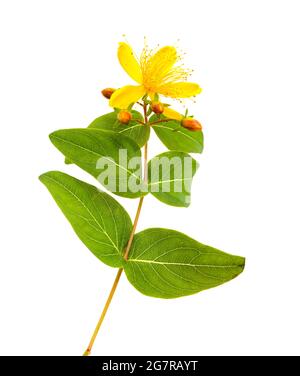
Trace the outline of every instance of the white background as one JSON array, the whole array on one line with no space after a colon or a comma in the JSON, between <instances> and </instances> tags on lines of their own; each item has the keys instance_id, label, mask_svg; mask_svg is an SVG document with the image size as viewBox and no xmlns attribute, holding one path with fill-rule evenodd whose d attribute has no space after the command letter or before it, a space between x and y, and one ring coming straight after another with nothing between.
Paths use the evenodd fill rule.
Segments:
<instances>
[{"instance_id":1,"label":"white background","mask_svg":"<svg viewBox=\"0 0 300 376\"><path fill-rule=\"evenodd\" d=\"M118 64L116 57L117 44L124 34L139 52L145 34L152 44L173 44L180 38L180 45L187 53L186 64L196 70L193 79L204 88L195 105L188 106L205 127L205 153L199 157L200 167L193 186L192 205L189 209L171 208L148 196L143 211L139 229L162 226L180 230L204 243L247 258L246 271L237 279L220 287L189 297L167 301L145 297L131 287L124 275L94 348L94 355L269 355L300 354L300 314L299 291L300 284L299 177L300 102L299 1L285 0L169 1L80 1L0 0L1 71L0 92L0 142L1 164L0 353L9 355L60 354L80 355L87 345L116 272L98 261L78 239L44 187L38 180L39 173L54 169L59 169L95 184L92 178L74 166L65 166L61 155L48 141L48 133L59 128L84 127L97 116L110 110L99 91L106 86L118 87L131 82ZM154 136L150 146L151 155L166 150ZM122 199L122 203L133 216L138 202Z\"/></svg>"}]
</instances>

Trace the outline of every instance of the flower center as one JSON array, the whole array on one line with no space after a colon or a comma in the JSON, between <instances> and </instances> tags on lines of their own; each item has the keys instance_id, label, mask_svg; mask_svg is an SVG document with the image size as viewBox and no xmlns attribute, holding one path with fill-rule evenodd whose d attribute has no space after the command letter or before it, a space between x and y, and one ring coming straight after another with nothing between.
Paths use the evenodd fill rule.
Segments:
<instances>
[{"instance_id":1,"label":"flower center","mask_svg":"<svg viewBox=\"0 0 300 376\"><path fill-rule=\"evenodd\" d=\"M150 49L146 41L140 59L140 64L142 72L144 86L147 91L155 93L159 87L178 82L186 81L191 74L193 70L186 69L182 63L182 56L178 54L177 50L172 47L166 47L159 49Z\"/></svg>"}]
</instances>

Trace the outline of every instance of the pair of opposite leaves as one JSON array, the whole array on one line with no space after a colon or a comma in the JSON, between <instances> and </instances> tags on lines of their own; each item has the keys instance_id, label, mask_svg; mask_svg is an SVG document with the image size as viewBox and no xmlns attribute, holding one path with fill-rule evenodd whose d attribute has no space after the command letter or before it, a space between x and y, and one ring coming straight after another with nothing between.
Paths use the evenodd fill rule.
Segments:
<instances>
[{"instance_id":1,"label":"pair of opposite leaves","mask_svg":"<svg viewBox=\"0 0 300 376\"><path fill-rule=\"evenodd\" d=\"M202 244L177 231L159 228L148 229L136 234L133 241L128 260L124 260L123 255L124 249L128 241L132 227L131 219L123 207L109 195L100 191L95 187L61 172L53 171L42 175L40 179L46 186L62 211L71 224L77 235L98 259L110 266L124 269L128 279L132 285L145 295L162 298L173 298L193 294L209 288L215 287L234 278L243 271L245 261L242 257L230 255L214 248ZM107 152L112 153L112 157L116 157L120 148L128 149L128 156L140 153L139 147L143 139L148 139L136 134L137 129L129 129L135 125L129 124L128 129L129 135L125 136L116 135L106 131L100 126L96 129L73 129L54 132L50 137L55 146L64 154L68 161L74 163L95 177L99 177L99 171L96 167L96 161L102 156L107 156ZM174 129L178 125L175 123L163 130L163 136L158 135L168 147L173 148L167 140L175 134ZM176 198L177 192L172 192L170 197L165 198L165 192L160 192L164 195L157 198L171 205L180 202ZM184 142L181 138L186 136L182 134L176 134L175 147L179 148ZM109 116L114 119L115 113L97 119L92 123L90 128L94 128L97 121ZM124 129L113 129L115 133L124 132ZM187 151L191 147L185 145ZM136 144L138 138L139 146ZM184 152L174 152L179 154Z\"/></svg>"},{"instance_id":2,"label":"pair of opposite leaves","mask_svg":"<svg viewBox=\"0 0 300 376\"><path fill-rule=\"evenodd\" d=\"M141 197L150 191L159 200L169 205L180 207L187 207L190 203L190 191L193 177L198 167L198 162L186 153L193 152L203 152L203 132L192 132L181 127L179 122L174 120L166 123L153 124L153 128L158 136L171 151L158 155L148 163L148 182L147 187L143 187L141 175L136 172L136 167L128 165L127 161L141 160L141 153L140 149L148 140L150 133L150 127L135 120L143 121L140 112L133 111L133 120L127 125L121 125L117 119L117 111L102 116L93 121L87 129L70 129L54 132L50 136L52 142L67 158L68 163L73 162L93 176L110 191L120 196L131 198ZM171 162L169 172L166 176L151 173L166 160ZM114 175L116 179L109 178L107 183L106 179L109 165L116 168ZM118 153L121 149L126 151L127 156ZM154 122L158 119L154 115L150 120ZM96 129L104 132L95 132ZM99 159L105 163L99 163Z\"/></svg>"}]
</instances>

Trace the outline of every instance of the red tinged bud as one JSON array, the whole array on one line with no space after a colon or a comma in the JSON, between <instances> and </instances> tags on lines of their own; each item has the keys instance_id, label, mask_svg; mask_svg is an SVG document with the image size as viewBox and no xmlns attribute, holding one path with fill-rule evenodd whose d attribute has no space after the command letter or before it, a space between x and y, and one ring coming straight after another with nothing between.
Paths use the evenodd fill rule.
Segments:
<instances>
[{"instance_id":1,"label":"red tinged bud","mask_svg":"<svg viewBox=\"0 0 300 376\"><path fill-rule=\"evenodd\" d=\"M151 110L156 114L162 114L164 111L164 105L162 103L158 102L152 102L151 106Z\"/></svg>"},{"instance_id":2,"label":"red tinged bud","mask_svg":"<svg viewBox=\"0 0 300 376\"><path fill-rule=\"evenodd\" d=\"M191 118L184 118L181 123L181 124L183 127L192 131L201 131L202 129L202 124L201 126L200 122L195 119Z\"/></svg>"},{"instance_id":3,"label":"red tinged bud","mask_svg":"<svg viewBox=\"0 0 300 376\"><path fill-rule=\"evenodd\" d=\"M128 124L132 119L132 115L129 111L125 110L123 110L119 112L117 117L119 121L123 124Z\"/></svg>"},{"instance_id":4,"label":"red tinged bud","mask_svg":"<svg viewBox=\"0 0 300 376\"><path fill-rule=\"evenodd\" d=\"M111 88L107 88L103 90L101 91L103 92L101 92L104 97L108 99L110 99L112 95L115 91L115 89Z\"/></svg>"}]
</instances>

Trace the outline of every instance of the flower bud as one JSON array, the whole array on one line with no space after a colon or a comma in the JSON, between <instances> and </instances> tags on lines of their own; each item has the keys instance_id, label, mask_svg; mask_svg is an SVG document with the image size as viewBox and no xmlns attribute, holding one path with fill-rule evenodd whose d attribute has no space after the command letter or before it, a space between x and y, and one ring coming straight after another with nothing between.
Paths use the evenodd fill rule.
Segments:
<instances>
[{"instance_id":1,"label":"flower bud","mask_svg":"<svg viewBox=\"0 0 300 376\"><path fill-rule=\"evenodd\" d=\"M192 131L201 131L202 129L202 124L201 126L200 122L195 119L191 118L184 118L181 123L181 124L183 127Z\"/></svg>"},{"instance_id":2,"label":"flower bud","mask_svg":"<svg viewBox=\"0 0 300 376\"><path fill-rule=\"evenodd\" d=\"M125 110L123 110L119 112L117 117L119 121L123 124L127 124L131 121L132 117L132 115L129 111Z\"/></svg>"},{"instance_id":3,"label":"flower bud","mask_svg":"<svg viewBox=\"0 0 300 376\"><path fill-rule=\"evenodd\" d=\"M106 89L102 90L101 94L102 92L102 94L105 98L110 99L112 95L115 91L115 89L111 88L104 88Z\"/></svg>"},{"instance_id":4,"label":"flower bud","mask_svg":"<svg viewBox=\"0 0 300 376\"><path fill-rule=\"evenodd\" d=\"M164 105L160 102L154 101L156 102L152 102L151 106L151 110L156 114L162 114L164 111Z\"/></svg>"}]
</instances>

